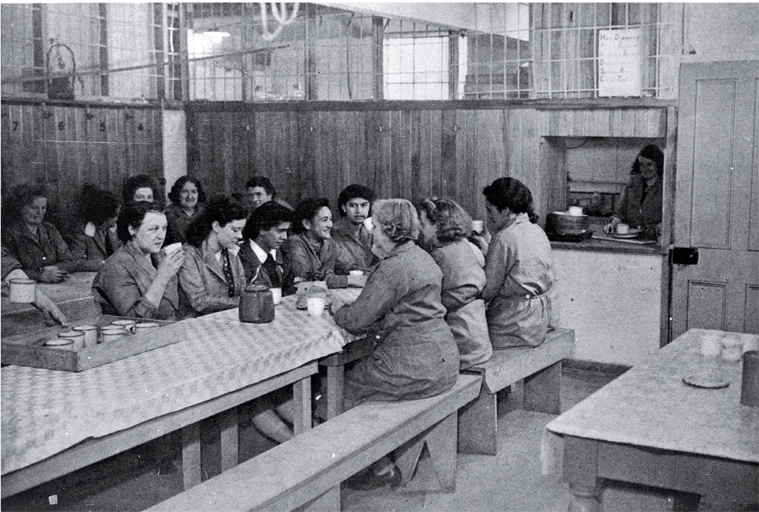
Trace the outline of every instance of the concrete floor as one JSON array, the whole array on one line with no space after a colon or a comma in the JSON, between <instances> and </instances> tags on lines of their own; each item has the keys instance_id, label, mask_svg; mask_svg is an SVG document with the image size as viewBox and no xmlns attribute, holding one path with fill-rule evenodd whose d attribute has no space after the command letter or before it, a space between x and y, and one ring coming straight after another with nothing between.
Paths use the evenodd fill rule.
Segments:
<instances>
[{"instance_id":1,"label":"concrete floor","mask_svg":"<svg viewBox=\"0 0 759 512\"><path fill-rule=\"evenodd\" d=\"M397 491L387 488L366 492L343 489L343 510L347 512L390 511L427 511L444 512L477 511L562 512L567 510L570 494L558 476L542 476L540 470L540 442L543 428L554 416L546 414L516 410L499 412L499 447L497 456L459 455L456 488L454 493L428 493ZM143 448L130 451L2 501L2 511L133 511L142 510L182 491L182 482L178 456L170 462L158 463L151 456L151 451ZM622 512L672 510L672 501L666 493L630 488L610 488L604 498L606 512L614 510ZM562 411L567 409L607 383L613 377L578 371L564 370L562 382ZM246 459L272 444L253 433L250 442L240 442L241 458ZM212 461L218 458L218 446L209 438L202 457ZM162 444L178 451L178 436L162 439ZM702 500L700 511L725 510ZM204 472L213 477L216 464L204 464ZM253 431L243 424L240 429L247 434Z\"/></svg>"}]
</instances>

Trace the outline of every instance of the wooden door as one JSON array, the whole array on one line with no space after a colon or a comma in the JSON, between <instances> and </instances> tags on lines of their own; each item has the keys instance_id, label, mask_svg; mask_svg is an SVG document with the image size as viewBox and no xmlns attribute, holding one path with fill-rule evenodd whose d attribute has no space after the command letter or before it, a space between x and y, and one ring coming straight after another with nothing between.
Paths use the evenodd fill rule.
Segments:
<instances>
[{"instance_id":1,"label":"wooden door","mask_svg":"<svg viewBox=\"0 0 759 512\"><path fill-rule=\"evenodd\" d=\"M759 190L759 119L757 112L759 101L759 61L735 62L682 64L680 76L676 190L675 199L675 247L697 248L699 259L696 265L672 264L672 339L692 328L718 329L759 334Z\"/></svg>"}]
</instances>

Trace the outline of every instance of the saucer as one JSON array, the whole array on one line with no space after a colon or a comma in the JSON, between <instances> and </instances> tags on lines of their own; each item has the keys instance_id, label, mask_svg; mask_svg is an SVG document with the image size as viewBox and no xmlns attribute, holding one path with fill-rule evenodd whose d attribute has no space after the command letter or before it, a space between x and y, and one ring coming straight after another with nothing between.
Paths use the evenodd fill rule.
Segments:
<instances>
[{"instance_id":1,"label":"saucer","mask_svg":"<svg viewBox=\"0 0 759 512\"><path fill-rule=\"evenodd\" d=\"M729 381L722 377L705 374L694 374L683 377L683 382L691 386L709 389L717 389L724 388L729 386Z\"/></svg>"},{"instance_id":2,"label":"saucer","mask_svg":"<svg viewBox=\"0 0 759 512\"><path fill-rule=\"evenodd\" d=\"M636 238L638 237L640 233L638 232L629 232L631 233L622 234L616 233L612 233L612 237L620 239L629 239Z\"/></svg>"}]
</instances>

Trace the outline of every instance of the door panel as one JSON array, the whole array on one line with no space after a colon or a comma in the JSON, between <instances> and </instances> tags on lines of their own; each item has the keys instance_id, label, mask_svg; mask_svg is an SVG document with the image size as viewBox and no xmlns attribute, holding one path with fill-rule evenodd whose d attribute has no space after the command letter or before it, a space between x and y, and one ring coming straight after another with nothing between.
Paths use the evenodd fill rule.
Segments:
<instances>
[{"instance_id":1,"label":"door panel","mask_svg":"<svg viewBox=\"0 0 759 512\"><path fill-rule=\"evenodd\" d=\"M682 64L679 99L678 163L675 200L675 246L699 248L699 263L691 266L672 265L672 338L692 328L706 328L759 333L759 253L755 239L759 214L759 199L755 191L759 188L759 145L757 116L759 72L759 61L744 62L698 63Z\"/></svg>"}]
</instances>

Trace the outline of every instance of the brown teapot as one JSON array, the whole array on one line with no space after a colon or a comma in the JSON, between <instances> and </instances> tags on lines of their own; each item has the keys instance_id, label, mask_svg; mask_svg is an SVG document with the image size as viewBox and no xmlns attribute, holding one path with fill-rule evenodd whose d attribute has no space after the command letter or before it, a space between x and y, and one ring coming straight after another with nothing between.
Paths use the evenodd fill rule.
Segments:
<instances>
[{"instance_id":1,"label":"brown teapot","mask_svg":"<svg viewBox=\"0 0 759 512\"><path fill-rule=\"evenodd\" d=\"M275 312L273 296L269 288L263 285L254 284L244 287L241 292L239 310L239 317L241 322L248 323L268 323L274 321Z\"/></svg>"}]
</instances>

